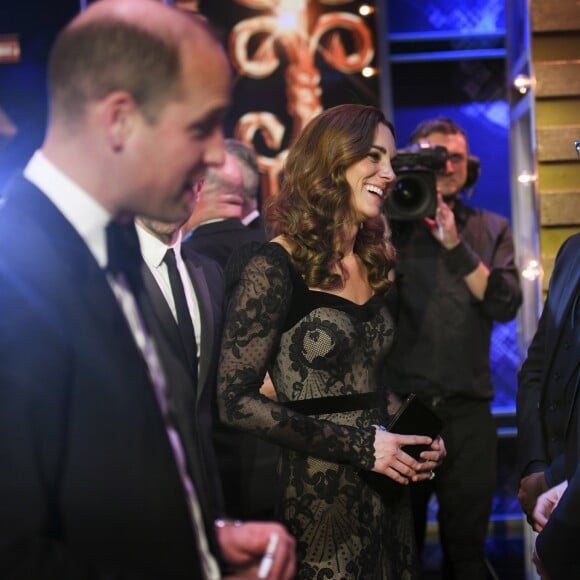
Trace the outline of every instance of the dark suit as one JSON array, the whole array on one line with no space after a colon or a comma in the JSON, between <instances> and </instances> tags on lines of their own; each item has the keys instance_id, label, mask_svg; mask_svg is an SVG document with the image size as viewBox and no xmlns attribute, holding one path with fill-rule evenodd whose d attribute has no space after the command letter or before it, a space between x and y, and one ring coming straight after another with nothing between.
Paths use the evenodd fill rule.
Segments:
<instances>
[{"instance_id":1,"label":"dark suit","mask_svg":"<svg viewBox=\"0 0 580 580\"><path fill-rule=\"evenodd\" d=\"M580 552L577 547L580 534L580 488L579 419L580 409L578 405L580 346L580 234L575 234L564 243L557 256L549 287L548 296L533 340L519 375L518 404L518 446L521 465L527 473L544 470L550 486L568 478L569 488L537 541L538 552L552 579L580 577Z\"/></svg>"},{"instance_id":2,"label":"dark suit","mask_svg":"<svg viewBox=\"0 0 580 580\"><path fill-rule=\"evenodd\" d=\"M183 244L185 248L196 251L215 260L224 269L230 256L234 250L249 242L253 241L266 242L264 231L256 230L244 226L239 218L229 218L221 221L202 224L195 228L190 236Z\"/></svg>"},{"instance_id":3,"label":"dark suit","mask_svg":"<svg viewBox=\"0 0 580 580\"><path fill-rule=\"evenodd\" d=\"M209 502L213 507L213 515L223 513L223 500L221 486L212 439L212 409L216 404L215 400L217 367L220 348L222 316L224 308L223 295L223 277L222 270L216 262L194 252L183 249L183 258L193 285L200 313L200 318L202 342L199 346L199 370L195 387L186 370L186 357L175 319L160 288L148 267L143 265L144 282L152 301L155 313L164 337L161 356L166 361L165 372L172 387L179 390L180 401L175 404L184 428L190 429L193 434L193 443L197 448L193 453L200 453L203 467L203 480L209 483ZM171 360L172 355L168 350L172 351L178 358Z\"/></svg>"},{"instance_id":4,"label":"dark suit","mask_svg":"<svg viewBox=\"0 0 580 580\"><path fill-rule=\"evenodd\" d=\"M251 229L262 233L266 240L267 236L266 229L264 221L261 214L258 214L253 220L246 224L246 227Z\"/></svg>"},{"instance_id":5,"label":"dark suit","mask_svg":"<svg viewBox=\"0 0 580 580\"><path fill-rule=\"evenodd\" d=\"M0 474L0 578L99 578L198 578L199 566L194 533L185 494L147 368L104 273L77 232L48 199L25 179L19 177L9 188L0 215Z\"/></svg>"}]
</instances>

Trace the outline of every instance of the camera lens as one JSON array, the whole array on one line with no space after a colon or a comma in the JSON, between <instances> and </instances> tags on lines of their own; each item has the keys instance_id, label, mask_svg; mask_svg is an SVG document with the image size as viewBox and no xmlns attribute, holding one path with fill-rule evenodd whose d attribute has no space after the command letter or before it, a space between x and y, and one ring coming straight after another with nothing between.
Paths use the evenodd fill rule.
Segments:
<instances>
[{"instance_id":1,"label":"camera lens","mask_svg":"<svg viewBox=\"0 0 580 580\"><path fill-rule=\"evenodd\" d=\"M431 171L418 169L418 170L399 172L396 182L385 203L385 212L389 218L401 220L414 220L429 216L433 216L436 208L436 182L434 173Z\"/></svg>"},{"instance_id":2,"label":"camera lens","mask_svg":"<svg viewBox=\"0 0 580 580\"><path fill-rule=\"evenodd\" d=\"M423 184L412 176L398 180L391 194L396 205L403 210L415 209L417 206L422 204L425 198L425 193Z\"/></svg>"}]
</instances>

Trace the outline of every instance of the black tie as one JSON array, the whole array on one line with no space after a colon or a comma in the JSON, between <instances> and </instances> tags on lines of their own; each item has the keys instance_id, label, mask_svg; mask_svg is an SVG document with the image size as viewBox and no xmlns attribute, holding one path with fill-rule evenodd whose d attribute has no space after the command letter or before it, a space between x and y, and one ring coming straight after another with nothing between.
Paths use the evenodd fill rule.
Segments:
<instances>
[{"instance_id":1,"label":"black tie","mask_svg":"<svg viewBox=\"0 0 580 580\"><path fill-rule=\"evenodd\" d=\"M108 264L106 269L115 276L121 274L125 276L130 288L138 302L142 292L142 286L140 273L140 269L142 260L137 233L133 221L126 224L111 221L106 228Z\"/></svg>"},{"instance_id":2,"label":"black tie","mask_svg":"<svg viewBox=\"0 0 580 580\"><path fill-rule=\"evenodd\" d=\"M194 377L197 377L197 348L192 320L187 302L183 285L177 266L175 254L173 249L168 249L163 260L167 266L170 283L176 311L178 327L190 370L192 371Z\"/></svg>"}]
</instances>

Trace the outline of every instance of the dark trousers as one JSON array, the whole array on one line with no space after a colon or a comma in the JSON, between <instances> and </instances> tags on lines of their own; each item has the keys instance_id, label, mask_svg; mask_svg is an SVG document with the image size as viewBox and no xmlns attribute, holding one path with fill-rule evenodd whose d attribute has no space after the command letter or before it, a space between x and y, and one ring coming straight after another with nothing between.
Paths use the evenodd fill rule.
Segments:
<instances>
[{"instance_id":1,"label":"dark trousers","mask_svg":"<svg viewBox=\"0 0 580 580\"><path fill-rule=\"evenodd\" d=\"M488 402L454 399L448 402L440 402L435 399L433 407L446 423L442 433L448 455L433 480L411 485L411 492L418 549L420 554L425 543L427 508L431 495L435 492L439 505L438 517L440 540L443 552L443 578L453 580L483 580L489 578L484 549L496 480L497 435Z\"/></svg>"}]
</instances>

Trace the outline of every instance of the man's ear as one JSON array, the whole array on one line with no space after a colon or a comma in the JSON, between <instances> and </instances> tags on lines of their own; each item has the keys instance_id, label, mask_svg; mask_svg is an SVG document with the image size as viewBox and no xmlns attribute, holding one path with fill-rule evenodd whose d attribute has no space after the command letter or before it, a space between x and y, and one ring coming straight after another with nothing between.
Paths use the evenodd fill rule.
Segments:
<instances>
[{"instance_id":1,"label":"man's ear","mask_svg":"<svg viewBox=\"0 0 580 580\"><path fill-rule=\"evenodd\" d=\"M131 94L126 91L115 91L106 96L101 102L101 109L102 121L104 124L108 141L112 150L116 152L123 150L140 114L140 111L135 102Z\"/></svg>"}]
</instances>

